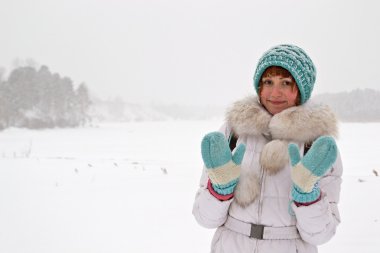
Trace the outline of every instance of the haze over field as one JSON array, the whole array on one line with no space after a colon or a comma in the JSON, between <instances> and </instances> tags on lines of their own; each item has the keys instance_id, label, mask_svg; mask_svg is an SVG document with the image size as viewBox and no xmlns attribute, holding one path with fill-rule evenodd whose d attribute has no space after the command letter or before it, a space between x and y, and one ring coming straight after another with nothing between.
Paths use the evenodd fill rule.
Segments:
<instances>
[{"instance_id":1,"label":"haze over field","mask_svg":"<svg viewBox=\"0 0 380 253\"><path fill-rule=\"evenodd\" d=\"M8 74L14 66L21 65L28 59L33 59L37 64L46 65L53 71L69 77L77 84L84 82L98 97L105 98L119 96L129 103L155 103L195 105L226 105L252 92L252 77L256 63L265 50L277 44L290 43L299 45L309 53L317 68L317 80L314 93L349 91L359 88L379 89L380 79L378 68L380 33L379 1L367 0L360 1L350 0L317 0L305 1L293 0L279 1L275 0L263 1L241 0L237 1L217 0L130 0L126 1L116 0L2 0L0 11L0 29L2 33L0 44L0 66L5 67Z\"/></svg>"}]
</instances>

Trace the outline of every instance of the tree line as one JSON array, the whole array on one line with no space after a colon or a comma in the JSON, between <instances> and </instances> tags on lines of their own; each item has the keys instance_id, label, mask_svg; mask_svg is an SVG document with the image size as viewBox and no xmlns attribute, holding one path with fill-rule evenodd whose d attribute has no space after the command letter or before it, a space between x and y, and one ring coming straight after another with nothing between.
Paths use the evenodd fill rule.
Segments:
<instances>
[{"instance_id":1,"label":"tree line","mask_svg":"<svg viewBox=\"0 0 380 253\"><path fill-rule=\"evenodd\" d=\"M338 117L341 121L350 122L380 122L380 91L375 90L371 89L357 89L352 91L332 94L326 93L315 96L315 101L325 104L327 104L334 110Z\"/></svg>"},{"instance_id":2,"label":"tree line","mask_svg":"<svg viewBox=\"0 0 380 253\"><path fill-rule=\"evenodd\" d=\"M88 89L83 82L75 89L72 80L67 77L62 77L57 73L52 73L47 66L42 66L38 69L31 66L23 66L15 69L11 72L6 80L0 80L0 130L11 127L19 127L37 129L59 127L74 127L82 125L89 121L88 110L91 103Z\"/></svg>"}]
</instances>

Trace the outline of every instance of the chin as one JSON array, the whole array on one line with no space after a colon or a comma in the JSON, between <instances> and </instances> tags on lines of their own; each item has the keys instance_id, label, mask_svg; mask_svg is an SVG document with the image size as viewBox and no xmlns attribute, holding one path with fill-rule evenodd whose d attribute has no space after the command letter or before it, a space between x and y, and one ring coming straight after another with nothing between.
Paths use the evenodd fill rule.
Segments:
<instances>
[{"instance_id":1,"label":"chin","mask_svg":"<svg viewBox=\"0 0 380 253\"><path fill-rule=\"evenodd\" d=\"M268 111L273 115L280 113L282 111Z\"/></svg>"},{"instance_id":2,"label":"chin","mask_svg":"<svg viewBox=\"0 0 380 253\"><path fill-rule=\"evenodd\" d=\"M273 109L267 110L273 115L274 115L279 113L286 109L286 108L279 109L275 108L277 109Z\"/></svg>"}]
</instances>

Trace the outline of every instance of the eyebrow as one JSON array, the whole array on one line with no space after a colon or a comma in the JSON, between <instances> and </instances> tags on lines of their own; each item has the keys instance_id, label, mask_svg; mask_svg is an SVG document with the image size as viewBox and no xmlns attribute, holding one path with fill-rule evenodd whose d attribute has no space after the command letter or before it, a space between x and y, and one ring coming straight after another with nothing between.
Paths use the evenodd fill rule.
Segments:
<instances>
[{"instance_id":1,"label":"eyebrow","mask_svg":"<svg viewBox=\"0 0 380 253\"><path fill-rule=\"evenodd\" d=\"M293 80L293 78L289 76L290 77L286 77L280 76L280 79L288 79ZM265 76L267 77L262 77L262 80L269 79L270 79L274 76Z\"/></svg>"}]
</instances>

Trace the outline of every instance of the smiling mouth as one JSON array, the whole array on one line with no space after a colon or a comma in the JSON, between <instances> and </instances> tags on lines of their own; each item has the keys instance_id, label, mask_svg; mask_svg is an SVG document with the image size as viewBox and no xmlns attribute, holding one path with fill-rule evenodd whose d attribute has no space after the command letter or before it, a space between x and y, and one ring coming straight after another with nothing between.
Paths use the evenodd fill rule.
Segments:
<instances>
[{"instance_id":1,"label":"smiling mouth","mask_svg":"<svg viewBox=\"0 0 380 253\"><path fill-rule=\"evenodd\" d=\"M286 101L273 101L269 100L269 102L275 105L278 105L286 103Z\"/></svg>"}]
</instances>

